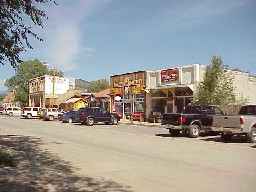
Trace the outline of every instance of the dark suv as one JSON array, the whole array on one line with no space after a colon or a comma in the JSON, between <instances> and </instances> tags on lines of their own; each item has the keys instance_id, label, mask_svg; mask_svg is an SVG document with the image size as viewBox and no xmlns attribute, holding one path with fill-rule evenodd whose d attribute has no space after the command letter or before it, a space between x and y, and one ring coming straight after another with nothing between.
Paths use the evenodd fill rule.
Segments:
<instances>
[{"instance_id":1,"label":"dark suv","mask_svg":"<svg viewBox=\"0 0 256 192\"><path fill-rule=\"evenodd\" d=\"M80 108L77 112L77 114L75 120L77 122L81 122L81 124L85 124L89 126L91 126L95 124L95 123L102 122L106 124L110 124L117 125L119 121L120 120L118 115L113 113L108 112L106 109L104 109L97 107L86 107L84 108Z\"/></svg>"}]
</instances>

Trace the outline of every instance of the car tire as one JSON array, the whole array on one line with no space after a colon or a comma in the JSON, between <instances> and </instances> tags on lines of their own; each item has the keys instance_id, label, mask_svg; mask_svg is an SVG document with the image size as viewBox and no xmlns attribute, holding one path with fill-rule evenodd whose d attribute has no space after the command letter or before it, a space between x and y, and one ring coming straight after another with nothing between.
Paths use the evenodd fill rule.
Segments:
<instances>
[{"instance_id":1,"label":"car tire","mask_svg":"<svg viewBox=\"0 0 256 192\"><path fill-rule=\"evenodd\" d=\"M68 121L68 123L72 123L72 118L69 118Z\"/></svg>"},{"instance_id":2,"label":"car tire","mask_svg":"<svg viewBox=\"0 0 256 192\"><path fill-rule=\"evenodd\" d=\"M31 119L32 117L32 115L31 114L27 114L26 117L27 119Z\"/></svg>"},{"instance_id":3,"label":"car tire","mask_svg":"<svg viewBox=\"0 0 256 192\"><path fill-rule=\"evenodd\" d=\"M87 123L86 121L87 126L93 126L94 124L94 118L90 117L88 118L87 119Z\"/></svg>"},{"instance_id":4,"label":"car tire","mask_svg":"<svg viewBox=\"0 0 256 192\"><path fill-rule=\"evenodd\" d=\"M200 129L199 125L195 124L191 124L193 125L190 125L188 133L189 137L193 138L197 138L198 137L200 133Z\"/></svg>"},{"instance_id":5,"label":"car tire","mask_svg":"<svg viewBox=\"0 0 256 192\"><path fill-rule=\"evenodd\" d=\"M221 134L221 138L223 141L224 142L229 142L231 140L232 136L231 134Z\"/></svg>"},{"instance_id":6,"label":"car tire","mask_svg":"<svg viewBox=\"0 0 256 192\"><path fill-rule=\"evenodd\" d=\"M254 127L252 127L250 131L247 135L248 142L252 143L256 143L256 128Z\"/></svg>"},{"instance_id":7,"label":"car tire","mask_svg":"<svg viewBox=\"0 0 256 192\"><path fill-rule=\"evenodd\" d=\"M13 116L13 113L11 112L10 111L9 116Z\"/></svg>"},{"instance_id":8,"label":"car tire","mask_svg":"<svg viewBox=\"0 0 256 192\"><path fill-rule=\"evenodd\" d=\"M111 120L111 124L113 125L117 125L118 123L118 119L116 117L112 117Z\"/></svg>"},{"instance_id":9,"label":"car tire","mask_svg":"<svg viewBox=\"0 0 256 192\"><path fill-rule=\"evenodd\" d=\"M179 130L173 130L169 129L169 134L170 132L171 136L175 137L179 136L180 132Z\"/></svg>"},{"instance_id":10,"label":"car tire","mask_svg":"<svg viewBox=\"0 0 256 192\"><path fill-rule=\"evenodd\" d=\"M54 119L55 118L51 115L50 117L49 115L49 121L53 121Z\"/></svg>"}]
</instances>

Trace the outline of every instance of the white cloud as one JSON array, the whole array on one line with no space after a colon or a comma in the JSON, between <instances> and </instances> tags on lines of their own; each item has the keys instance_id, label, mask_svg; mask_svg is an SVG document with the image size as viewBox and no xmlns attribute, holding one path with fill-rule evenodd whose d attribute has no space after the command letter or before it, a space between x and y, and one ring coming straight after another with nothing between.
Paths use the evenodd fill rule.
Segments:
<instances>
[{"instance_id":1,"label":"white cloud","mask_svg":"<svg viewBox=\"0 0 256 192\"><path fill-rule=\"evenodd\" d=\"M92 52L94 49L84 44L84 36L81 25L86 26L86 17L93 13L95 10L100 8L100 7L112 2L112 0L77 0L75 1L65 0L58 3L61 3L57 6L52 7L47 11L49 14L49 18L48 22L45 27L45 34L43 34L44 38L45 36L44 45L41 52L44 56L45 60L51 65L56 65L58 69L69 71L78 69L78 65L79 64L75 63L77 58L79 54L83 54L85 58L87 56L92 56Z\"/></svg>"}]
</instances>

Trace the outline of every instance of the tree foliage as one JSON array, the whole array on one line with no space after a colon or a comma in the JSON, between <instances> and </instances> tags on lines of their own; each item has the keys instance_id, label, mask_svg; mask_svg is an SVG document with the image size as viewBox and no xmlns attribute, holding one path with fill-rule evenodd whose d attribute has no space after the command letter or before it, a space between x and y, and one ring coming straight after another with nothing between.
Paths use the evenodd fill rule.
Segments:
<instances>
[{"instance_id":1,"label":"tree foliage","mask_svg":"<svg viewBox=\"0 0 256 192\"><path fill-rule=\"evenodd\" d=\"M98 79L100 80L92 81L90 82L88 86L87 91L92 93L96 93L109 88L110 85L108 80L106 79Z\"/></svg>"},{"instance_id":2,"label":"tree foliage","mask_svg":"<svg viewBox=\"0 0 256 192\"><path fill-rule=\"evenodd\" d=\"M49 70L47 66L42 62L38 61L40 60L34 59L36 60L31 60L26 62L22 62L16 69L16 74L5 81L5 86L10 90L14 90L15 92L15 98L16 100L21 102L24 106L28 104L29 86L29 80L34 78L37 77L45 75L52 75L53 71L54 70ZM56 70L55 75L59 76L63 76L63 72L61 71L57 71Z\"/></svg>"},{"instance_id":3,"label":"tree foliage","mask_svg":"<svg viewBox=\"0 0 256 192\"><path fill-rule=\"evenodd\" d=\"M26 51L27 48L32 49L32 47L29 41L29 37L33 37L42 42L42 39L34 31L33 33L31 26L27 25L28 21L32 21L34 25L43 28L43 20L47 18L45 11L38 9L39 5L42 4L48 3L52 1L56 4L54 0L0 0L0 38L0 63L3 64L9 62L12 67L16 68L21 61L20 56L21 52Z\"/></svg>"},{"instance_id":4,"label":"tree foliage","mask_svg":"<svg viewBox=\"0 0 256 192\"><path fill-rule=\"evenodd\" d=\"M237 99L235 94L234 77L231 71L226 69L228 65L224 65L221 57L216 55L213 55L211 61L211 65L207 66L205 72L203 81L199 84L196 96L195 95L193 103L202 104L227 105L241 103L246 102L242 99Z\"/></svg>"}]
</instances>

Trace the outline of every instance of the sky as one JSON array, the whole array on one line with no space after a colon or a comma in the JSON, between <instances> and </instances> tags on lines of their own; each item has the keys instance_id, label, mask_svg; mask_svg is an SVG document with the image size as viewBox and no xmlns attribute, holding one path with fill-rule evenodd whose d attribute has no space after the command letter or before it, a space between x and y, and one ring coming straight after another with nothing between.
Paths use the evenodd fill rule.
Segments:
<instances>
[{"instance_id":1,"label":"sky","mask_svg":"<svg viewBox=\"0 0 256 192\"><path fill-rule=\"evenodd\" d=\"M49 69L56 67L64 72L64 76L78 78L90 81L101 79L109 79L110 75L115 75L139 71L149 71L165 69L195 64L209 65L213 54L221 56L224 64L228 65L230 69L239 69L256 76L256 0L57 0L58 6L52 3L42 6L49 19L45 20L43 29L33 26L33 30L39 34L45 41L41 42L30 38L33 50L28 50L21 55L23 61L38 59L48 64ZM8 89L4 86L4 81L15 74L13 68L8 64L0 65L0 91Z\"/></svg>"}]
</instances>

